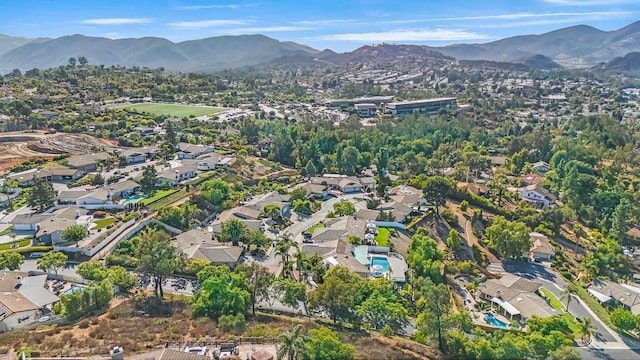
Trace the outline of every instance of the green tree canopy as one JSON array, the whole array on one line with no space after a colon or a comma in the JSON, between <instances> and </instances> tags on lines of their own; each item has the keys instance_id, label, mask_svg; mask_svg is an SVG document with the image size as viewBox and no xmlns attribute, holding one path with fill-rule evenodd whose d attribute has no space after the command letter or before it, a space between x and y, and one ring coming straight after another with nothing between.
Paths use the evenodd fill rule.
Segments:
<instances>
[{"instance_id":1,"label":"green tree canopy","mask_svg":"<svg viewBox=\"0 0 640 360\"><path fill-rule=\"evenodd\" d=\"M530 231L528 227L523 222L515 221L509 221L501 216L496 216L491 226L486 229L485 234L489 246L502 256L513 259L519 259L531 248Z\"/></svg>"}]
</instances>

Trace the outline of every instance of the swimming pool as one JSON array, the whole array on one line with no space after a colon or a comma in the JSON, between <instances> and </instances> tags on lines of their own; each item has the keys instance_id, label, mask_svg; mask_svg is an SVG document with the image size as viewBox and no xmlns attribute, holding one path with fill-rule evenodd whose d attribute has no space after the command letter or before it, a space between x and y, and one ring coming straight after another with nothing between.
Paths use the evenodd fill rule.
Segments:
<instances>
[{"instance_id":1,"label":"swimming pool","mask_svg":"<svg viewBox=\"0 0 640 360\"><path fill-rule=\"evenodd\" d=\"M63 290L63 294L68 295L74 293L74 292L83 291L83 287L78 285L73 285L72 287L64 291Z\"/></svg>"},{"instance_id":2,"label":"swimming pool","mask_svg":"<svg viewBox=\"0 0 640 360\"><path fill-rule=\"evenodd\" d=\"M484 316L484 320L488 323L496 327L503 329L508 329L510 328L509 324L507 324L496 318L490 313L485 313Z\"/></svg>"},{"instance_id":3,"label":"swimming pool","mask_svg":"<svg viewBox=\"0 0 640 360\"><path fill-rule=\"evenodd\" d=\"M146 198L146 195L140 194L138 194L131 197L130 197L123 202L124 205L136 203L142 199Z\"/></svg>"},{"instance_id":4,"label":"swimming pool","mask_svg":"<svg viewBox=\"0 0 640 360\"><path fill-rule=\"evenodd\" d=\"M381 274L389 272L389 263L387 258L383 257L372 257L370 265L372 272Z\"/></svg>"}]
</instances>

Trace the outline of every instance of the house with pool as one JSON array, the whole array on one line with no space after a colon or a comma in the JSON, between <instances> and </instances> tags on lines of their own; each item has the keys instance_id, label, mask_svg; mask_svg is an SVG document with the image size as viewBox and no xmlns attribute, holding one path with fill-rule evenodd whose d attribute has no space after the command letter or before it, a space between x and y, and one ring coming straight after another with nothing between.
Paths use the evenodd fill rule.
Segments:
<instances>
[{"instance_id":1,"label":"house with pool","mask_svg":"<svg viewBox=\"0 0 640 360\"><path fill-rule=\"evenodd\" d=\"M408 265L402 256L393 252L387 247L363 245L354 245L344 241L338 241L335 251L328 252L323 258L323 263L328 267L339 265L345 266L351 271L363 277L370 277L377 278L384 277L400 286L406 283L406 273L408 269Z\"/></svg>"},{"instance_id":2,"label":"house with pool","mask_svg":"<svg viewBox=\"0 0 640 360\"><path fill-rule=\"evenodd\" d=\"M476 296L478 300L486 302L500 317L504 317L508 322L515 320L525 325L527 319L533 316L544 317L552 317L560 314L552 308L540 294L541 285L528 280L519 276L512 274L506 274L499 279L488 279L479 288ZM491 316L485 316L485 321L494 326L503 327L498 324L504 323L491 314Z\"/></svg>"}]
</instances>

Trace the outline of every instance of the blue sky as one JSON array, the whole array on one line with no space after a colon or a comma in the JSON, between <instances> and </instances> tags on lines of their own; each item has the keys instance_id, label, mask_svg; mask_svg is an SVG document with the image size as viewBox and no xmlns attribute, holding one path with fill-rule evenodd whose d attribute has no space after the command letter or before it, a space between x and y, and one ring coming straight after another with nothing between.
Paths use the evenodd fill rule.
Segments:
<instances>
[{"instance_id":1,"label":"blue sky","mask_svg":"<svg viewBox=\"0 0 640 360\"><path fill-rule=\"evenodd\" d=\"M114 38L154 36L180 41L223 35L252 34L260 33L282 40L290 40L309 45L319 49L330 48L339 51L348 51L363 45L383 42L440 45L455 43L486 42L513 35L536 34L572 25L587 24L603 30L614 30L640 19L640 1L636 0L367 0L285 0L275 1L253 0L113 0L109 1L95 0L78 2L55 0L0 0L0 34L31 37L55 37L79 33L87 35Z\"/></svg>"}]
</instances>

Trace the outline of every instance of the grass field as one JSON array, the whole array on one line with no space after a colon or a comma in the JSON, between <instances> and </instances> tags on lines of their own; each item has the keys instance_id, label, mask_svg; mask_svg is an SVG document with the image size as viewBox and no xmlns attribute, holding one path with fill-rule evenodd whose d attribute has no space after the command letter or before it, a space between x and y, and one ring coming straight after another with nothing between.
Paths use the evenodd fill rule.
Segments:
<instances>
[{"instance_id":1,"label":"grass field","mask_svg":"<svg viewBox=\"0 0 640 360\"><path fill-rule=\"evenodd\" d=\"M386 246L388 245L388 241L390 234L390 230L386 228L379 228L377 229L378 233L375 237L375 241L377 242L378 246Z\"/></svg>"},{"instance_id":2,"label":"grass field","mask_svg":"<svg viewBox=\"0 0 640 360\"><path fill-rule=\"evenodd\" d=\"M140 202L141 204L146 206L159 200L179 191L178 189L168 189L166 190L157 190L152 197L146 198L141 200Z\"/></svg>"},{"instance_id":3,"label":"grass field","mask_svg":"<svg viewBox=\"0 0 640 360\"><path fill-rule=\"evenodd\" d=\"M102 219L94 221L96 225L95 230L99 230L106 227L111 224L115 223L116 219L112 217Z\"/></svg>"},{"instance_id":4,"label":"grass field","mask_svg":"<svg viewBox=\"0 0 640 360\"><path fill-rule=\"evenodd\" d=\"M145 103L144 103L131 105L126 107L126 109L138 112L145 112L154 115L162 115L180 118L194 116L212 115L227 110L223 108L203 106L182 105L176 104Z\"/></svg>"}]
</instances>

